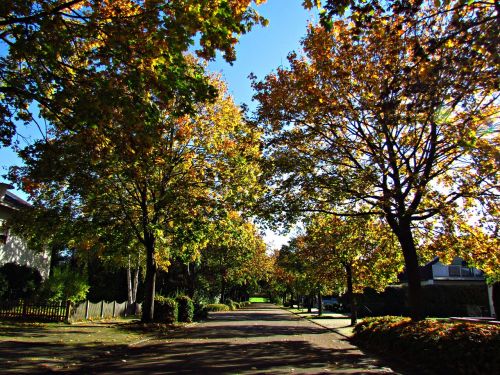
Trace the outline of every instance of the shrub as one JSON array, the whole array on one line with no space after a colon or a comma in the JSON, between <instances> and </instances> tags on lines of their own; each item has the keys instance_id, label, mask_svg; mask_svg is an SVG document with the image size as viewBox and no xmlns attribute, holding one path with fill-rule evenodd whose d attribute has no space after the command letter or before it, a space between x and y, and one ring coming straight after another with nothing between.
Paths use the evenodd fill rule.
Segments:
<instances>
[{"instance_id":1,"label":"shrub","mask_svg":"<svg viewBox=\"0 0 500 375\"><path fill-rule=\"evenodd\" d=\"M53 268L53 271L49 278L43 284L41 294L42 299L52 302L65 301L69 300L74 303L75 303L85 300L89 289L90 288L87 282L87 278L74 270L67 266Z\"/></svg>"},{"instance_id":2,"label":"shrub","mask_svg":"<svg viewBox=\"0 0 500 375\"><path fill-rule=\"evenodd\" d=\"M157 322L172 324L177 321L178 313L178 305L175 299L166 297L159 295L155 296L154 319Z\"/></svg>"},{"instance_id":3,"label":"shrub","mask_svg":"<svg viewBox=\"0 0 500 375\"><path fill-rule=\"evenodd\" d=\"M232 299L227 299L225 303L229 308L229 310L233 311L238 309L239 308L239 304L238 303L231 300Z\"/></svg>"},{"instance_id":4,"label":"shrub","mask_svg":"<svg viewBox=\"0 0 500 375\"><path fill-rule=\"evenodd\" d=\"M15 263L7 263L0 267L0 273L6 281L7 288L3 287L5 290L2 297L9 300L14 300L24 298L31 298L35 296L40 286L42 279L38 270L34 268L24 265L19 265Z\"/></svg>"},{"instance_id":5,"label":"shrub","mask_svg":"<svg viewBox=\"0 0 500 375\"><path fill-rule=\"evenodd\" d=\"M205 304L197 303L194 306L194 320L199 321L199 320L203 320L208 318L208 310Z\"/></svg>"},{"instance_id":6,"label":"shrub","mask_svg":"<svg viewBox=\"0 0 500 375\"><path fill-rule=\"evenodd\" d=\"M191 322L193 321L194 313L194 305L192 299L187 296L177 296L176 300L178 307L178 321L181 322Z\"/></svg>"},{"instance_id":7,"label":"shrub","mask_svg":"<svg viewBox=\"0 0 500 375\"><path fill-rule=\"evenodd\" d=\"M388 316L384 317L367 318L355 327L353 340L361 347L382 353L396 353L403 359L421 366L426 366L431 370L439 369L443 373L478 374L489 374L500 373L500 327L486 324L458 323L444 322L430 319L417 322L413 322L408 318Z\"/></svg>"},{"instance_id":8,"label":"shrub","mask_svg":"<svg viewBox=\"0 0 500 375\"><path fill-rule=\"evenodd\" d=\"M205 307L207 311L208 312L225 311L229 311L230 309L228 305L224 304L207 304Z\"/></svg>"},{"instance_id":9,"label":"shrub","mask_svg":"<svg viewBox=\"0 0 500 375\"><path fill-rule=\"evenodd\" d=\"M282 298L280 296L274 295L273 295L270 300L270 302L277 305L281 305L282 303Z\"/></svg>"},{"instance_id":10,"label":"shrub","mask_svg":"<svg viewBox=\"0 0 500 375\"><path fill-rule=\"evenodd\" d=\"M0 273L0 298L2 298L7 292L9 286L8 283L7 279L4 275Z\"/></svg>"}]
</instances>

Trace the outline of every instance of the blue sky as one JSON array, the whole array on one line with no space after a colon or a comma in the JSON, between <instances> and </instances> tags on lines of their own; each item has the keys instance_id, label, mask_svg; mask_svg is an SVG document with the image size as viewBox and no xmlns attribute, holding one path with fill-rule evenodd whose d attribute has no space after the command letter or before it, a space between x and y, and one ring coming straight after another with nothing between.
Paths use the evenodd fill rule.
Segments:
<instances>
[{"instance_id":1,"label":"blue sky","mask_svg":"<svg viewBox=\"0 0 500 375\"><path fill-rule=\"evenodd\" d=\"M248 34L242 37L237 47L237 59L231 66L220 59L209 64L209 70L217 72L221 72L224 79L228 84L229 90L238 104L247 104L250 109L254 109L256 104L251 102L253 93L248 76L251 72L256 75L258 79L263 79L266 75L282 65L287 65L287 55L292 51L300 51L300 40L305 36L308 23L318 21L317 13L306 11L301 5L301 0L268 0L268 2L258 7L259 13L269 20L269 25L264 28L260 27L253 30ZM283 236L267 230L265 236L265 241L271 249L279 248L288 241L289 236Z\"/></svg>"},{"instance_id":2,"label":"blue sky","mask_svg":"<svg viewBox=\"0 0 500 375\"><path fill-rule=\"evenodd\" d=\"M221 73L228 86L230 93L238 104L247 104L251 110L256 106L251 101L253 93L248 77L251 72L261 79L281 65L287 65L287 56L290 51L300 51L300 40L305 36L308 23L317 20L317 13L305 10L301 5L302 1L298 0L268 0L268 2L257 7L259 13L269 20L269 25L265 27L256 27L249 33L241 37L240 41L237 47L237 58L233 65L228 64L220 57L209 63L208 67L210 71ZM19 160L12 150L0 147L0 176L7 172L8 167L18 164ZM271 247L280 247L282 243L286 241L285 237L273 235L270 231L265 238ZM19 131L25 136L29 136L30 132L21 125ZM17 194L26 199L26 194L17 190ZM21 146L25 143L20 138ZM0 181L6 181L1 176Z\"/></svg>"},{"instance_id":3,"label":"blue sky","mask_svg":"<svg viewBox=\"0 0 500 375\"><path fill-rule=\"evenodd\" d=\"M255 108L255 103L251 102L253 93L248 75L252 73L256 75L258 79L263 79L266 75L282 65L287 65L287 55L292 51L300 51L300 40L305 36L308 23L318 21L317 12L305 10L301 5L302 1L298 0L268 0L268 2L258 7L258 12L269 20L269 25L264 28L260 27L253 30L248 34L242 37L237 47L237 59L232 66L228 64L221 58L209 64L209 70L222 73L224 80L228 83L229 91L238 104L247 104L251 110ZM265 240L270 249L280 248L284 244L288 242L289 236L283 236L268 230L265 234Z\"/></svg>"},{"instance_id":4,"label":"blue sky","mask_svg":"<svg viewBox=\"0 0 500 375\"><path fill-rule=\"evenodd\" d=\"M288 52L300 50L300 41L305 35L308 22L317 19L316 13L305 10L301 5L301 0L268 0L268 2L258 7L258 12L269 20L269 25L265 27L256 27L250 33L243 36L237 46L237 58L232 67L221 58L209 64L209 70L216 72L222 72L223 77L228 84L230 92L239 104L245 103L252 108L251 98L253 94L248 75L252 72L260 79L281 65L286 65Z\"/></svg>"}]
</instances>

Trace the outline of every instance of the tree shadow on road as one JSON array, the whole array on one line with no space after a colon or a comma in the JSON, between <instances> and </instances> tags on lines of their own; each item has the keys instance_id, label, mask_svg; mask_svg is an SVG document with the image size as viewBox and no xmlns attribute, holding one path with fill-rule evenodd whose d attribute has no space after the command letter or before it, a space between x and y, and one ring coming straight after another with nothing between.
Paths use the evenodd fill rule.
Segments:
<instances>
[{"instance_id":1,"label":"tree shadow on road","mask_svg":"<svg viewBox=\"0 0 500 375\"><path fill-rule=\"evenodd\" d=\"M272 314L269 314L269 311L251 310L239 310L237 311L225 312L209 313L210 320L232 321L236 320L241 321L253 321L257 320L270 321L285 321L298 320L298 317L295 316L286 312L276 312Z\"/></svg>"},{"instance_id":2,"label":"tree shadow on road","mask_svg":"<svg viewBox=\"0 0 500 375\"><path fill-rule=\"evenodd\" d=\"M346 373L367 374L377 372L375 366L367 360L365 356L355 349L341 349L335 350L316 347L305 341L298 340L256 343L197 342L167 342L135 348L130 352L129 361L125 362L119 359L100 361L96 361L91 365L82 368L75 372L87 373L154 374L224 374L247 373L255 374L268 372L274 374L295 372L304 373L329 373L334 368L338 374Z\"/></svg>"},{"instance_id":3,"label":"tree shadow on road","mask_svg":"<svg viewBox=\"0 0 500 375\"><path fill-rule=\"evenodd\" d=\"M290 336L307 334L308 335L318 335L327 333L327 331L321 327L301 326L294 327L275 325L229 325L220 323L222 324L218 325L202 326L204 325L189 327L181 330L177 330L168 333L168 338L181 339L215 339L238 338L274 337L275 336Z\"/></svg>"},{"instance_id":4,"label":"tree shadow on road","mask_svg":"<svg viewBox=\"0 0 500 375\"><path fill-rule=\"evenodd\" d=\"M68 371L72 368L79 367L85 364L101 359L119 356L124 358L128 349L127 345L104 345L97 343L93 345L86 345L63 342L59 343L6 341L0 341L0 374L7 374L11 373L18 374L42 374Z\"/></svg>"}]
</instances>

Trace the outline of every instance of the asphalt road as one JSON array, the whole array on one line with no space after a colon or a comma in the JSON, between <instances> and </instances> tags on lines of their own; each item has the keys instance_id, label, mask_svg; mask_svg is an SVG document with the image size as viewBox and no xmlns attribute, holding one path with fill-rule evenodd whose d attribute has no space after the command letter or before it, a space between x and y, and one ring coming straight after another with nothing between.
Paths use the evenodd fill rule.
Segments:
<instances>
[{"instance_id":1,"label":"asphalt road","mask_svg":"<svg viewBox=\"0 0 500 375\"><path fill-rule=\"evenodd\" d=\"M341 336L307 320L301 319L291 313L268 304L260 304L238 311L212 313L206 322L193 324L173 332L164 339L152 340L134 345L118 356L103 358L78 370L78 373L97 374L296 374L396 374L391 370L365 355Z\"/></svg>"}]
</instances>

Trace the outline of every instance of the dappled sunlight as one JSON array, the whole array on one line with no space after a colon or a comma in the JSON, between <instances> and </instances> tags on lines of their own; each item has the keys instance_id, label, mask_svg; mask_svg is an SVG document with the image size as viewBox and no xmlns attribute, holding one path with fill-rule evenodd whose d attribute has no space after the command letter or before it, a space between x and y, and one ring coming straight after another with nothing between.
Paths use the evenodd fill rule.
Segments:
<instances>
[{"instance_id":1,"label":"dappled sunlight","mask_svg":"<svg viewBox=\"0 0 500 375\"><path fill-rule=\"evenodd\" d=\"M106 360L97 361L89 368L92 372L149 373L201 374L222 373L258 373L272 369L272 373L287 373L292 369L305 370L309 373L329 373L328 367L338 370L350 370L360 365L363 356L359 351L350 349L340 349L332 351L315 347L308 342L300 340L274 341L262 343L201 343L165 342L134 349L130 354L134 359L133 363L128 364L118 359L111 363ZM365 373L371 373L368 368Z\"/></svg>"}]
</instances>

